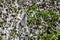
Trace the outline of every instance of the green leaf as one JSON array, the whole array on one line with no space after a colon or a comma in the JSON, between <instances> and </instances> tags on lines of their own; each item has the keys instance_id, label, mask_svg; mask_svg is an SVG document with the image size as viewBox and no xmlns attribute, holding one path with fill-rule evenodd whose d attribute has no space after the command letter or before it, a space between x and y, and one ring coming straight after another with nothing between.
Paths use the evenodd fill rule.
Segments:
<instances>
[{"instance_id":1,"label":"green leaf","mask_svg":"<svg viewBox=\"0 0 60 40\"><path fill-rule=\"evenodd\" d=\"M4 23L3 21L0 21L0 26L2 27Z\"/></svg>"},{"instance_id":2,"label":"green leaf","mask_svg":"<svg viewBox=\"0 0 60 40\"><path fill-rule=\"evenodd\" d=\"M0 40L3 40L2 36L0 36Z\"/></svg>"}]
</instances>

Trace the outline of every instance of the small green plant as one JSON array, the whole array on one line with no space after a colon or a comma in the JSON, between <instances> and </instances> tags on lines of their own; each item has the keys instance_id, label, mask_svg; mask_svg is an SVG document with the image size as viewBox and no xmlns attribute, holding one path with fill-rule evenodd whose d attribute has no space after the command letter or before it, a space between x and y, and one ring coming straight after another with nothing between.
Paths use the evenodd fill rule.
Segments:
<instances>
[{"instance_id":1,"label":"small green plant","mask_svg":"<svg viewBox=\"0 0 60 40\"><path fill-rule=\"evenodd\" d=\"M1 35L0 38L0 40L2 40L3 39Z\"/></svg>"},{"instance_id":2,"label":"small green plant","mask_svg":"<svg viewBox=\"0 0 60 40\"><path fill-rule=\"evenodd\" d=\"M0 21L0 26L2 27L4 23L3 21Z\"/></svg>"},{"instance_id":3,"label":"small green plant","mask_svg":"<svg viewBox=\"0 0 60 40\"><path fill-rule=\"evenodd\" d=\"M37 6L33 6L28 8L28 9L26 10L26 14L27 14L27 24L28 24L28 27L30 25L33 24L33 25L37 25L37 26L43 25L43 27L46 27L44 28L45 32L42 32L41 34L39 34L39 36L38 36L41 40L57 40L58 37L58 40L59 40L60 37L60 31L59 30L56 30L57 23L56 22L60 23L60 13L56 13L55 11L52 11L52 10L43 10L41 12ZM41 17L43 19L44 22L42 23ZM30 40L33 40L33 39L30 38ZM45 23L46 25L42 24ZM46 25L48 25L46 26ZM37 9L38 9L38 10ZM35 14L34 13L35 13ZM33 14L34 14L34 15ZM33 15L33 16L32 15ZM35 40L35 39L34 40Z\"/></svg>"}]
</instances>

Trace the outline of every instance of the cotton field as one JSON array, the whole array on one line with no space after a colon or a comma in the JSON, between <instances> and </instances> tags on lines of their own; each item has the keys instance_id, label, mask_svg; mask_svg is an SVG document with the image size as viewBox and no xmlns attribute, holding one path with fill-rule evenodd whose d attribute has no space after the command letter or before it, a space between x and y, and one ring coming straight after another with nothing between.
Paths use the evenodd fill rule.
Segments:
<instances>
[{"instance_id":1,"label":"cotton field","mask_svg":"<svg viewBox=\"0 0 60 40\"><path fill-rule=\"evenodd\" d=\"M0 40L60 40L60 0L0 0Z\"/></svg>"}]
</instances>

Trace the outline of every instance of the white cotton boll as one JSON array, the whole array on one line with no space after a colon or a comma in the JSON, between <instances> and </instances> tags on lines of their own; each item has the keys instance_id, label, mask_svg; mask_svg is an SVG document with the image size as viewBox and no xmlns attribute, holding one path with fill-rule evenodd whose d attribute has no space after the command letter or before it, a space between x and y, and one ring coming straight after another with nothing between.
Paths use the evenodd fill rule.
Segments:
<instances>
[{"instance_id":1,"label":"white cotton boll","mask_svg":"<svg viewBox=\"0 0 60 40\"><path fill-rule=\"evenodd\" d=\"M2 21L3 22L2 18L0 18L0 23Z\"/></svg>"},{"instance_id":2,"label":"white cotton boll","mask_svg":"<svg viewBox=\"0 0 60 40\"><path fill-rule=\"evenodd\" d=\"M25 27L27 33L28 31L29 33L29 28L27 27Z\"/></svg>"},{"instance_id":3,"label":"white cotton boll","mask_svg":"<svg viewBox=\"0 0 60 40\"><path fill-rule=\"evenodd\" d=\"M2 13L7 13L6 10L6 9L5 7L3 11L2 9Z\"/></svg>"},{"instance_id":4,"label":"white cotton boll","mask_svg":"<svg viewBox=\"0 0 60 40\"><path fill-rule=\"evenodd\" d=\"M18 17L21 21L22 19L24 15L25 14L18 14L17 19Z\"/></svg>"},{"instance_id":5,"label":"white cotton boll","mask_svg":"<svg viewBox=\"0 0 60 40\"><path fill-rule=\"evenodd\" d=\"M20 14L20 17L23 18L24 16L24 14Z\"/></svg>"},{"instance_id":6,"label":"white cotton boll","mask_svg":"<svg viewBox=\"0 0 60 40\"><path fill-rule=\"evenodd\" d=\"M39 0L42 2L43 2L43 0Z\"/></svg>"},{"instance_id":7,"label":"white cotton boll","mask_svg":"<svg viewBox=\"0 0 60 40\"><path fill-rule=\"evenodd\" d=\"M35 38L37 38L37 36L32 36Z\"/></svg>"},{"instance_id":8,"label":"white cotton boll","mask_svg":"<svg viewBox=\"0 0 60 40\"><path fill-rule=\"evenodd\" d=\"M45 9L40 9L40 11L41 11Z\"/></svg>"},{"instance_id":9,"label":"white cotton boll","mask_svg":"<svg viewBox=\"0 0 60 40\"><path fill-rule=\"evenodd\" d=\"M39 30L36 30L35 33L36 34L38 35L39 34Z\"/></svg>"},{"instance_id":10,"label":"white cotton boll","mask_svg":"<svg viewBox=\"0 0 60 40\"><path fill-rule=\"evenodd\" d=\"M19 40L19 37L16 37L15 40Z\"/></svg>"},{"instance_id":11,"label":"white cotton boll","mask_svg":"<svg viewBox=\"0 0 60 40\"><path fill-rule=\"evenodd\" d=\"M29 32L29 29L26 29L26 32Z\"/></svg>"},{"instance_id":12,"label":"white cotton boll","mask_svg":"<svg viewBox=\"0 0 60 40\"><path fill-rule=\"evenodd\" d=\"M60 21L60 16L59 19Z\"/></svg>"},{"instance_id":13,"label":"white cotton boll","mask_svg":"<svg viewBox=\"0 0 60 40\"><path fill-rule=\"evenodd\" d=\"M39 26L39 28L42 28L44 26Z\"/></svg>"},{"instance_id":14,"label":"white cotton boll","mask_svg":"<svg viewBox=\"0 0 60 40\"><path fill-rule=\"evenodd\" d=\"M32 34L28 35L31 37L34 35Z\"/></svg>"},{"instance_id":15,"label":"white cotton boll","mask_svg":"<svg viewBox=\"0 0 60 40\"><path fill-rule=\"evenodd\" d=\"M4 33L6 33L6 27L3 32Z\"/></svg>"},{"instance_id":16,"label":"white cotton boll","mask_svg":"<svg viewBox=\"0 0 60 40\"><path fill-rule=\"evenodd\" d=\"M15 6L18 7L20 6L16 3L18 2L15 2Z\"/></svg>"},{"instance_id":17,"label":"white cotton boll","mask_svg":"<svg viewBox=\"0 0 60 40\"><path fill-rule=\"evenodd\" d=\"M43 2L38 2L35 4L41 4Z\"/></svg>"},{"instance_id":18,"label":"white cotton boll","mask_svg":"<svg viewBox=\"0 0 60 40\"><path fill-rule=\"evenodd\" d=\"M35 15L35 12L33 10L32 17Z\"/></svg>"},{"instance_id":19,"label":"white cotton boll","mask_svg":"<svg viewBox=\"0 0 60 40\"><path fill-rule=\"evenodd\" d=\"M22 19L19 17L20 15L19 13L17 17L17 18Z\"/></svg>"},{"instance_id":20,"label":"white cotton boll","mask_svg":"<svg viewBox=\"0 0 60 40\"><path fill-rule=\"evenodd\" d=\"M21 34L22 39L25 35L23 34L25 33Z\"/></svg>"},{"instance_id":21,"label":"white cotton boll","mask_svg":"<svg viewBox=\"0 0 60 40\"><path fill-rule=\"evenodd\" d=\"M10 15L15 15L17 13L13 13Z\"/></svg>"},{"instance_id":22,"label":"white cotton boll","mask_svg":"<svg viewBox=\"0 0 60 40\"><path fill-rule=\"evenodd\" d=\"M6 40L6 37L5 36L1 36L3 37L3 40Z\"/></svg>"},{"instance_id":23,"label":"white cotton boll","mask_svg":"<svg viewBox=\"0 0 60 40\"><path fill-rule=\"evenodd\" d=\"M2 13L2 18L4 18L3 15Z\"/></svg>"},{"instance_id":24,"label":"white cotton boll","mask_svg":"<svg viewBox=\"0 0 60 40\"><path fill-rule=\"evenodd\" d=\"M54 1L55 5L57 4L57 1Z\"/></svg>"},{"instance_id":25,"label":"white cotton boll","mask_svg":"<svg viewBox=\"0 0 60 40\"><path fill-rule=\"evenodd\" d=\"M15 27L9 27L8 30L10 30L14 28Z\"/></svg>"},{"instance_id":26,"label":"white cotton boll","mask_svg":"<svg viewBox=\"0 0 60 40\"><path fill-rule=\"evenodd\" d=\"M7 18L7 22L11 20L11 18Z\"/></svg>"},{"instance_id":27,"label":"white cotton boll","mask_svg":"<svg viewBox=\"0 0 60 40\"><path fill-rule=\"evenodd\" d=\"M20 24L19 20L16 25L17 30L19 27L19 22Z\"/></svg>"},{"instance_id":28,"label":"white cotton boll","mask_svg":"<svg viewBox=\"0 0 60 40\"><path fill-rule=\"evenodd\" d=\"M6 30L6 40L8 40L9 32L10 31Z\"/></svg>"},{"instance_id":29,"label":"white cotton boll","mask_svg":"<svg viewBox=\"0 0 60 40\"><path fill-rule=\"evenodd\" d=\"M26 2L27 5L29 5L29 2Z\"/></svg>"},{"instance_id":30,"label":"white cotton boll","mask_svg":"<svg viewBox=\"0 0 60 40\"><path fill-rule=\"evenodd\" d=\"M60 29L60 25L59 23L56 27L56 29Z\"/></svg>"},{"instance_id":31,"label":"white cotton boll","mask_svg":"<svg viewBox=\"0 0 60 40\"><path fill-rule=\"evenodd\" d=\"M57 3L60 5L60 2Z\"/></svg>"},{"instance_id":32,"label":"white cotton boll","mask_svg":"<svg viewBox=\"0 0 60 40\"><path fill-rule=\"evenodd\" d=\"M42 29L41 28L40 33L42 33Z\"/></svg>"},{"instance_id":33,"label":"white cotton boll","mask_svg":"<svg viewBox=\"0 0 60 40\"><path fill-rule=\"evenodd\" d=\"M3 31L1 27L0 30L1 33Z\"/></svg>"}]
</instances>

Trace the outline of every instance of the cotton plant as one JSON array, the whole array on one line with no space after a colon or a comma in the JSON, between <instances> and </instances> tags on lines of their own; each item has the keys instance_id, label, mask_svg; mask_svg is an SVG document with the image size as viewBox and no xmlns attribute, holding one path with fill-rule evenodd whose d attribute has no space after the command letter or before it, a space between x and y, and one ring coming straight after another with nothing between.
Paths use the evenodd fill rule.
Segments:
<instances>
[{"instance_id":1,"label":"cotton plant","mask_svg":"<svg viewBox=\"0 0 60 40\"><path fill-rule=\"evenodd\" d=\"M52 11L54 10L49 10L49 8L45 9L47 10L41 9L40 11L39 3L40 5L40 0L25 0L27 1L23 0L0 0L0 36L1 34L0 40L25 40L23 39L28 40L56 40L54 39L58 40L57 39L59 40L59 33L60 35L59 30L57 32L55 27L60 25L57 24L60 24L60 13L58 12L59 13ZM43 1L45 0L41 0L42 5L41 5L44 9L45 5L44 7L44 2ZM49 7L48 4L47 6ZM53 9L52 7L51 9Z\"/></svg>"},{"instance_id":2,"label":"cotton plant","mask_svg":"<svg viewBox=\"0 0 60 40\"><path fill-rule=\"evenodd\" d=\"M42 10L42 11L37 8L39 7L34 6L33 6L29 8L26 12L28 16L27 19L27 21L28 25L27 23L28 27L32 28L32 30L35 29L34 30L38 29L39 31L39 29L43 32L41 33L39 33L38 38L42 40L56 40L59 39L58 36L60 34L57 34L58 33L56 29L57 25L58 25L57 22L60 24L59 20L60 22L59 17L60 19L60 13L54 12L56 11L48 10ZM42 25L42 28L40 29L39 26ZM37 28L36 26L34 27L32 26L35 25L37 25ZM36 36L36 34L32 32L30 32L34 34L33 35L35 34ZM34 11L35 13L36 14L33 13ZM43 23L42 21L43 18ZM36 9L34 8L36 7ZM33 16L31 16L32 14ZM57 35L55 35L56 33ZM31 10L31 8L32 8L32 9ZM38 10L37 11L37 9L38 9ZM31 15L30 16L30 14L31 14ZM33 15L33 14L34 14L35 15ZM41 18L42 18L42 19L41 20ZM43 29L43 30L42 31L42 29ZM51 36L50 37L50 35L51 35ZM48 37L49 37L49 38L48 39ZM32 39L32 38L31 37L31 39ZM51 38L52 39L50 39L50 38Z\"/></svg>"}]
</instances>

